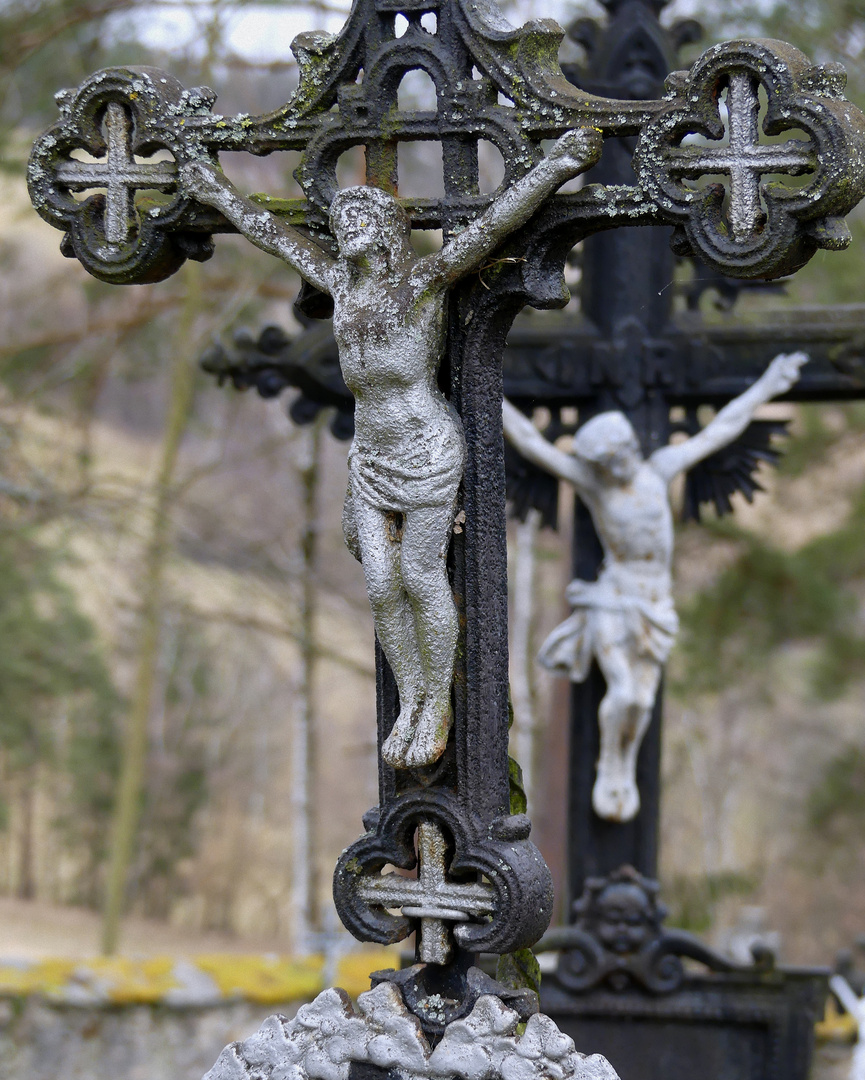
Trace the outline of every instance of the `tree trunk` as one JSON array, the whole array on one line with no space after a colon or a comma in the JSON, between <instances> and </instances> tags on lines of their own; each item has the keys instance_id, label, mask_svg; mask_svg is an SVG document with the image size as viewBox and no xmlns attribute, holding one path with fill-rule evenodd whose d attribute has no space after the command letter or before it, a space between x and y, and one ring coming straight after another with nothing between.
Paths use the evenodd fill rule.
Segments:
<instances>
[{"instance_id":1,"label":"tree trunk","mask_svg":"<svg viewBox=\"0 0 865 1080\"><path fill-rule=\"evenodd\" d=\"M128 875L133 856L143 796L148 746L148 733L159 651L165 565L170 549L169 529L173 482L180 444L192 407L197 369L194 325L201 308L201 267L191 262L185 266L186 298L173 353L169 409L162 440L158 473L153 487L148 536L142 561L138 661L126 729L112 827L107 884L103 912L102 949L106 956L116 951Z\"/></svg>"},{"instance_id":2,"label":"tree trunk","mask_svg":"<svg viewBox=\"0 0 865 1080\"><path fill-rule=\"evenodd\" d=\"M301 680L292 751L293 871L294 948L298 952L310 951L312 931L317 928L317 882L316 864L317 850L314 807L317 758L316 733L316 676L317 656L316 637L317 587L315 579L318 541L318 517L317 500L320 477L321 439L324 417L319 415L307 434L304 457L298 469L303 493L303 530L301 538L302 569L301 576L300 620Z\"/></svg>"},{"instance_id":3,"label":"tree trunk","mask_svg":"<svg viewBox=\"0 0 865 1080\"><path fill-rule=\"evenodd\" d=\"M18 851L18 877L16 895L18 899L33 900L36 895L34 860L35 840L34 836L36 788L37 784L36 769L28 769L24 775L24 782L21 787L21 796L20 800L21 820L20 841Z\"/></svg>"}]
</instances>

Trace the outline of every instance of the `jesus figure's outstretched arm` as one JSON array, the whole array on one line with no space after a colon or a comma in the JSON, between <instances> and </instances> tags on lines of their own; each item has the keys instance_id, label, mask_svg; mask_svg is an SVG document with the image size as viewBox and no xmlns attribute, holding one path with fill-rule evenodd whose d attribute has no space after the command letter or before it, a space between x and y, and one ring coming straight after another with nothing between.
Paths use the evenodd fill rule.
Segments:
<instances>
[{"instance_id":1,"label":"jesus figure's outstretched arm","mask_svg":"<svg viewBox=\"0 0 865 1080\"><path fill-rule=\"evenodd\" d=\"M183 193L218 210L248 239L259 248L291 265L302 277L322 292L330 293L330 270L336 261L311 240L248 197L240 195L225 175L210 163L191 162L181 169L181 183Z\"/></svg>"},{"instance_id":2,"label":"jesus figure's outstretched arm","mask_svg":"<svg viewBox=\"0 0 865 1080\"><path fill-rule=\"evenodd\" d=\"M419 260L413 272L439 286L451 284L480 265L508 235L524 225L540 207L546 198L565 182L597 162L602 148L602 137L595 128L581 128L569 132L559 138L545 158L495 200L484 212L436 253Z\"/></svg>"},{"instance_id":3,"label":"jesus figure's outstretched arm","mask_svg":"<svg viewBox=\"0 0 865 1080\"><path fill-rule=\"evenodd\" d=\"M775 357L763 375L746 391L723 407L703 430L683 443L665 446L654 452L648 460L668 483L680 472L687 470L714 452L729 444L744 431L759 406L790 389L798 381L800 368L808 361L809 356L801 351L790 354L781 354Z\"/></svg>"},{"instance_id":4,"label":"jesus figure's outstretched arm","mask_svg":"<svg viewBox=\"0 0 865 1080\"><path fill-rule=\"evenodd\" d=\"M530 419L505 398L502 405L503 428L506 438L524 458L555 476L573 484L579 494L593 490L595 483L591 470L575 456L559 449L541 434Z\"/></svg>"}]
</instances>

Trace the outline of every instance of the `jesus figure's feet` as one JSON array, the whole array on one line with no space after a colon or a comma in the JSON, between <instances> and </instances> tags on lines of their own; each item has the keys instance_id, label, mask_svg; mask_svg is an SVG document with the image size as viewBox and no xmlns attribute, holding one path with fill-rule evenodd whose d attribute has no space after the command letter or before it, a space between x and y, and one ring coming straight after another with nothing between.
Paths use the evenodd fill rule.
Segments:
<instances>
[{"instance_id":1,"label":"jesus figure's feet","mask_svg":"<svg viewBox=\"0 0 865 1080\"><path fill-rule=\"evenodd\" d=\"M434 764L443 754L447 745L449 732L454 721L449 696L443 700L429 699L424 703L414 734L405 756L406 768L417 768Z\"/></svg>"},{"instance_id":2,"label":"jesus figure's feet","mask_svg":"<svg viewBox=\"0 0 865 1080\"><path fill-rule=\"evenodd\" d=\"M401 708L399 715L389 735L382 745L382 756L385 762L395 769L403 769L407 767L406 755L412 743L422 713L423 697L419 694L413 694L408 700L408 704Z\"/></svg>"},{"instance_id":3,"label":"jesus figure's feet","mask_svg":"<svg viewBox=\"0 0 865 1080\"><path fill-rule=\"evenodd\" d=\"M638 813L640 806L640 798L633 770L629 769L626 761L608 761L602 757L598 762L596 779L592 793L592 804L596 814L605 820L622 823L632 820Z\"/></svg>"}]
</instances>

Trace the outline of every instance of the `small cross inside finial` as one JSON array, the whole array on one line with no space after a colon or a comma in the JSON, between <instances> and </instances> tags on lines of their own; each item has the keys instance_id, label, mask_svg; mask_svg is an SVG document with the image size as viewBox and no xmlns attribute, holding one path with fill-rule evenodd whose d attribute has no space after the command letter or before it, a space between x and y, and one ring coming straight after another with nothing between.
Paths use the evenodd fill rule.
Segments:
<instances>
[{"instance_id":1,"label":"small cross inside finial","mask_svg":"<svg viewBox=\"0 0 865 1080\"><path fill-rule=\"evenodd\" d=\"M167 192L176 189L177 173L175 162L137 163L132 148L132 126L125 108L115 101L107 105L103 126L107 150L105 157L92 162L74 160L63 163L57 170L57 181L71 191L84 191L91 188L102 187L106 189L104 221L104 233L109 245L120 245L127 241L130 231L130 219L134 217L134 198L136 190L153 189Z\"/></svg>"},{"instance_id":2,"label":"small cross inside finial","mask_svg":"<svg viewBox=\"0 0 865 1080\"><path fill-rule=\"evenodd\" d=\"M734 240L746 240L759 230L764 220L760 194L762 175L775 173L797 176L814 170L814 154L810 144L795 140L774 144L760 143L758 122L760 103L753 77L747 73L739 72L730 76L727 101L729 145L721 147L705 146L697 148L693 146L669 151L672 162L671 172L690 179L721 173L730 176L729 220Z\"/></svg>"},{"instance_id":3,"label":"small cross inside finial","mask_svg":"<svg viewBox=\"0 0 865 1080\"><path fill-rule=\"evenodd\" d=\"M447 842L440 828L432 822L422 822L418 827L417 839L418 855L418 876L413 880L394 873L364 881L360 888L360 894L367 902L389 908L400 908L405 917L420 919L418 955L422 963L447 964L453 951L452 934L449 924L482 919L496 911L495 892L491 885L478 882L452 882L447 879Z\"/></svg>"}]
</instances>

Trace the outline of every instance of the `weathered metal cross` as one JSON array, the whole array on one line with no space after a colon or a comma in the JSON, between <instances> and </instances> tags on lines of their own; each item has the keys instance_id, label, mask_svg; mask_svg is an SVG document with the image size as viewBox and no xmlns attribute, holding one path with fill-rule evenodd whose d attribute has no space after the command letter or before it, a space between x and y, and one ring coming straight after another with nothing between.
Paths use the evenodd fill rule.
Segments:
<instances>
[{"instance_id":1,"label":"weathered metal cross","mask_svg":"<svg viewBox=\"0 0 865 1080\"><path fill-rule=\"evenodd\" d=\"M152 189L168 192L175 190L177 183L176 167L172 162L160 161L147 163L136 161L132 146L133 127L132 122L124 107L119 102L108 102L102 124L106 147L105 158L89 162L73 160L61 164L57 171L57 181L70 192L82 192L89 189L102 187L106 189L103 227L107 243L117 246L128 242L135 217L134 199L138 191Z\"/></svg>"},{"instance_id":2,"label":"weathered metal cross","mask_svg":"<svg viewBox=\"0 0 865 1080\"><path fill-rule=\"evenodd\" d=\"M448 844L442 830L433 822L421 822L417 831L417 879L391 873L375 878L363 878L358 891L361 899L370 904L387 908L401 908L403 916L420 921L418 959L424 963L446 964L452 955L454 948L449 924L481 920L493 914L496 908L495 890L481 882L455 882L448 879Z\"/></svg>"},{"instance_id":3,"label":"weathered metal cross","mask_svg":"<svg viewBox=\"0 0 865 1080\"><path fill-rule=\"evenodd\" d=\"M62 119L36 143L28 172L32 199L44 218L67 234L63 247L97 277L117 283L154 281L173 273L186 258L208 258L212 234L233 228L222 216L196 202L177 180L187 164L217 164L219 151L302 151L298 174L303 200L263 199L268 210L305 231L308 241L333 251L327 216L337 189L337 159L354 146L365 146L367 183L398 192L400 144L424 140L441 146L444 190L436 199L401 198L414 228L442 228L446 240L460 233L493 199L479 190L477 145L484 138L503 154L502 195L544 157L544 142L576 128L595 127L608 139L636 136L635 180L553 196L499 251L494 266L454 287L449 300L447 351L438 377L461 418L469 451L458 504L465 528L451 542L451 580L462 626L453 682L454 727L449 747L434 768L396 770L380 764L380 807L366 818L368 831L339 859L333 891L342 922L360 939L388 943L408 936L426 915L388 912L374 886L383 865L416 866L415 837L421 827L434 824L447 839L454 881L436 876L443 903L408 905L415 912L465 909L449 900L461 882L484 875L495 896L486 915L473 910L454 932L459 946L451 966L463 970L470 953L511 951L536 940L550 919L550 878L522 815L510 813L507 753L508 701L504 454L501 434L502 350L511 321L522 306L561 307L568 298L561 271L569 251L584 237L629 225L675 224L680 246L689 246L713 267L740 277L777 275L799 267L820 247L838 247L846 239L839 221L865 193L865 118L843 98L837 72L815 67L797 50L777 43L731 42L710 51L659 100L613 100L576 89L563 77L556 57L563 32L548 19L509 27L493 3L470 0L357 0L340 35L303 34L292 45L300 67L299 89L284 107L267 116L226 118L212 112L213 92L183 89L172 77L153 69L114 69L96 74L61 99ZM682 144L693 132L720 139L719 96L740 75L765 88L773 132L802 129L814 147L812 176L793 194L762 188L767 220L759 223L736 187L733 229L715 185L698 191L683 185L683 176L698 177L703 149ZM123 186L107 215L100 195L78 202L74 150L110 157L102 124L113 104L126 111L131 131L116 169ZM140 181L175 197L135 219L129 157L167 149L175 161ZM438 108L432 113L401 110L397 90L407 71L424 70L435 84ZM379 653L378 717L380 742L388 737L399 709L393 677ZM440 964L427 964L432 994ZM398 35L397 17L407 19L407 29Z\"/></svg>"}]
</instances>

